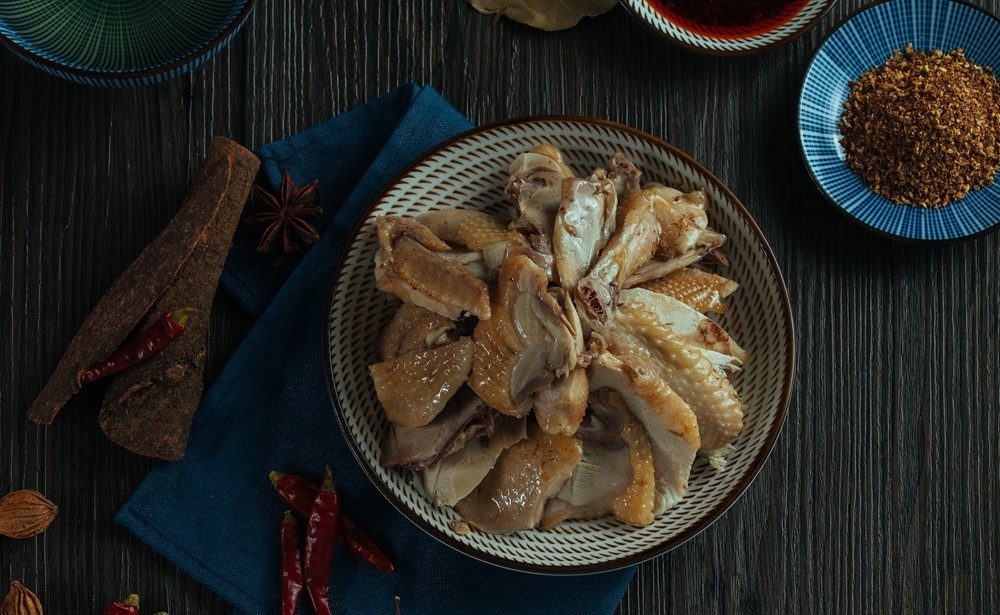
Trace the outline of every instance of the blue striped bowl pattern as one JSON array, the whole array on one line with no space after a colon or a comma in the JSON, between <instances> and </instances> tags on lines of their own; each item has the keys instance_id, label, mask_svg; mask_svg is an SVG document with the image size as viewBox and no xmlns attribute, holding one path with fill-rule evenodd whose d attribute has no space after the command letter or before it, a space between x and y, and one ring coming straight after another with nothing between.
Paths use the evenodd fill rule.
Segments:
<instances>
[{"instance_id":1,"label":"blue striped bowl pattern","mask_svg":"<svg viewBox=\"0 0 1000 615\"><path fill-rule=\"evenodd\" d=\"M22 59L48 73L85 85L111 87L128 87L158 83L188 72L211 58L231 40L245 22L254 4L254 0L0 0L0 41Z\"/></svg>"},{"instance_id":2,"label":"blue striped bowl pattern","mask_svg":"<svg viewBox=\"0 0 1000 615\"><path fill-rule=\"evenodd\" d=\"M925 209L893 204L867 187L857 174L847 168L838 125L851 83L864 72L885 62L895 50L901 50L911 43L918 49L940 49L946 52L960 48L977 64L1000 70L1000 20L978 8L952 0L890 0L861 10L832 32L818 50L807 71L800 97L798 115L800 145L806 165L819 188L839 210L871 229L895 238L924 242L948 242L983 234L1000 226L1000 184L994 183L940 209Z\"/></svg>"}]
</instances>

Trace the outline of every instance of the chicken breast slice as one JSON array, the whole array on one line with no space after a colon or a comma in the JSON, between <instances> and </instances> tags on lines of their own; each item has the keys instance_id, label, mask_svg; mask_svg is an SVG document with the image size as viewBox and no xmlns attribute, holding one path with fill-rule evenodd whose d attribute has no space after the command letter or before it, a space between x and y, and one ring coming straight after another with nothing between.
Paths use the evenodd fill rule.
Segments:
<instances>
[{"instance_id":1,"label":"chicken breast slice","mask_svg":"<svg viewBox=\"0 0 1000 615\"><path fill-rule=\"evenodd\" d=\"M491 310L493 315L489 320L480 320L473 333L475 347L469 385L488 404L505 414L522 417L530 410L535 393L547 387L555 378L565 376L575 367L582 348L582 339L555 296L547 290L548 279L544 271L526 256L518 255L506 261L500 269L496 294Z\"/></svg>"},{"instance_id":2,"label":"chicken breast slice","mask_svg":"<svg viewBox=\"0 0 1000 615\"><path fill-rule=\"evenodd\" d=\"M572 475L582 456L582 446L579 440L568 436L546 434L532 424L528 430L528 437L507 449L500 455L495 466L472 492L454 506L467 523L483 531L497 533L506 533L535 528L541 521L546 503L558 492Z\"/></svg>"},{"instance_id":3,"label":"chicken breast slice","mask_svg":"<svg viewBox=\"0 0 1000 615\"><path fill-rule=\"evenodd\" d=\"M547 433L570 435L575 434L581 423L587 408L589 393L587 376L585 368L577 367L566 376L554 381L552 385L536 394L533 406L534 416L540 428Z\"/></svg>"},{"instance_id":4,"label":"chicken breast slice","mask_svg":"<svg viewBox=\"0 0 1000 615\"><path fill-rule=\"evenodd\" d=\"M688 267L640 284L643 288L672 297L690 306L701 313L713 312L719 314L724 314L727 310L724 300L740 287L737 282L716 274Z\"/></svg>"},{"instance_id":5,"label":"chicken breast slice","mask_svg":"<svg viewBox=\"0 0 1000 615\"><path fill-rule=\"evenodd\" d=\"M655 369L638 357L617 357L605 351L596 357L590 367L590 388L598 403L610 406L625 406L631 414L644 428L650 445L655 483L655 498L651 511L653 518L676 504L687 492L691 467L701 442L697 419L689 406L660 376ZM652 521L640 503L622 501L619 512L628 511L632 522Z\"/></svg>"},{"instance_id":6,"label":"chicken breast slice","mask_svg":"<svg viewBox=\"0 0 1000 615\"><path fill-rule=\"evenodd\" d=\"M428 424L442 411L446 404L465 382L470 373L475 345L470 337L462 337L457 342L441 347L416 351L369 366L378 398L385 410L387 418L394 424L409 427L420 427Z\"/></svg>"},{"instance_id":7,"label":"chicken breast slice","mask_svg":"<svg viewBox=\"0 0 1000 615\"><path fill-rule=\"evenodd\" d=\"M486 284L468 271L461 265L442 258L438 253L450 250L449 246L411 217L383 216L375 221L380 245L375 258L376 287L381 290L392 293L404 300L454 320L468 313L485 320L490 317L489 293Z\"/></svg>"},{"instance_id":8,"label":"chicken breast slice","mask_svg":"<svg viewBox=\"0 0 1000 615\"><path fill-rule=\"evenodd\" d=\"M438 347L456 341L457 336L453 338L450 334L456 327L450 319L415 305L403 302L397 309L389 323L380 331L377 343L378 356L383 361L418 350Z\"/></svg>"},{"instance_id":9,"label":"chicken breast slice","mask_svg":"<svg viewBox=\"0 0 1000 615\"><path fill-rule=\"evenodd\" d=\"M528 243L526 238L521 232L507 228L507 225L492 215L479 211L456 208L429 212L418 217L418 221L425 226L436 236L444 241L460 245L472 250L480 251L488 246L499 243L526 247Z\"/></svg>"}]
</instances>

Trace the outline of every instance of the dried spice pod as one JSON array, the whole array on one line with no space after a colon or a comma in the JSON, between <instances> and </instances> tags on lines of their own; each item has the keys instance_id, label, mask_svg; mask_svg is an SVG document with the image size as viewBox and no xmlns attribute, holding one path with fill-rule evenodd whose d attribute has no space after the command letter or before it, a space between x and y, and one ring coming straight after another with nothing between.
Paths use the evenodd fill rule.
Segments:
<instances>
[{"instance_id":1,"label":"dried spice pod","mask_svg":"<svg viewBox=\"0 0 1000 615\"><path fill-rule=\"evenodd\" d=\"M0 500L0 534L13 538L21 539L33 537L45 531L57 514L58 507L39 492L31 490L21 490L9 493Z\"/></svg>"},{"instance_id":2,"label":"dried spice pod","mask_svg":"<svg viewBox=\"0 0 1000 615\"><path fill-rule=\"evenodd\" d=\"M0 607L0 615L42 615L43 611L41 603L37 596L30 590L17 581L12 581L8 593Z\"/></svg>"}]
</instances>

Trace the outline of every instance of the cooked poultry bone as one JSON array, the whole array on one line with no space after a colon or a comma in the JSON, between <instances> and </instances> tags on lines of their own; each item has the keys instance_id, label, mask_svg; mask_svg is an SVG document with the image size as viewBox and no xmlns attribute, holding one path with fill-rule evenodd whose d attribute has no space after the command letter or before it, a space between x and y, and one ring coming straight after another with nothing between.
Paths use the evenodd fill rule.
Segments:
<instances>
[{"instance_id":1,"label":"cooked poultry bone","mask_svg":"<svg viewBox=\"0 0 1000 615\"><path fill-rule=\"evenodd\" d=\"M598 403L613 406L625 405L632 416L642 424L648 437L651 448L655 480L655 496L650 517L639 502L632 502L632 507L622 507L629 512L629 522L639 524L652 522L652 518L676 504L687 491L691 466L701 442L697 420L689 405L660 377L652 367L640 359L633 357L620 359L606 352L597 356L590 367L590 388Z\"/></svg>"},{"instance_id":2,"label":"cooked poultry bone","mask_svg":"<svg viewBox=\"0 0 1000 615\"><path fill-rule=\"evenodd\" d=\"M393 293L402 299L454 320L466 312L487 320L490 316L489 294L486 284L467 271L463 266L443 259L436 253L450 250L449 246L416 220L406 217L384 216L377 219L376 225L380 247L375 258L376 286L381 290Z\"/></svg>"},{"instance_id":3,"label":"cooked poultry bone","mask_svg":"<svg viewBox=\"0 0 1000 615\"><path fill-rule=\"evenodd\" d=\"M679 190L656 183L645 184L644 189L652 191L656 196L654 200L654 208L660 228L660 240L655 254L668 260L696 250L706 253L721 246L725 240L725 236L708 229L708 219L706 211L706 194L700 190L684 193Z\"/></svg>"},{"instance_id":4,"label":"cooked poultry bone","mask_svg":"<svg viewBox=\"0 0 1000 615\"><path fill-rule=\"evenodd\" d=\"M511 225L511 229L518 229L534 235L538 243L534 247L540 251L551 254L551 239L555 218L560 205L563 179L575 177L563 160L561 152L555 147L543 144L526 153L519 155L509 167L509 177L505 191L514 206L514 221Z\"/></svg>"},{"instance_id":5,"label":"cooked poultry bone","mask_svg":"<svg viewBox=\"0 0 1000 615\"><path fill-rule=\"evenodd\" d=\"M650 259L658 241L659 229L654 213L653 202L656 193L649 190L628 191L623 197L618 210L619 224L588 275L581 279L578 286L578 296L589 313L600 323L607 323L618 292L633 271Z\"/></svg>"},{"instance_id":6,"label":"cooked poultry bone","mask_svg":"<svg viewBox=\"0 0 1000 615\"><path fill-rule=\"evenodd\" d=\"M573 178L564 180L562 187L562 199L555 219L552 237L552 247L560 285L565 289L574 291L580 279L589 271L600 251L607 243L615 229L617 205L617 195L613 182L593 176L588 179Z\"/></svg>"},{"instance_id":7,"label":"cooked poultry bone","mask_svg":"<svg viewBox=\"0 0 1000 615\"><path fill-rule=\"evenodd\" d=\"M478 322L473 334L475 346L469 385L484 401L504 414L522 417L531 409L533 395L546 387L557 377L565 376L575 367L582 348L582 337L556 298L547 289L548 279L544 271L526 256L518 255L505 262L499 271L497 292L492 305L492 318Z\"/></svg>"},{"instance_id":8,"label":"cooked poultry bone","mask_svg":"<svg viewBox=\"0 0 1000 615\"><path fill-rule=\"evenodd\" d=\"M667 260L659 258L654 258L635 270L625 281L624 287L629 288L643 284L669 275L682 270L703 259L704 253L699 250L691 250L681 255Z\"/></svg>"},{"instance_id":9,"label":"cooked poultry bone","mask_svg":"<svg viewBox=\"0 0 1000 615\"><path fill-rule=\"evenodd\" d=\"M607 178L615 184L616 191L619 196L625 193L626 191L639 189L640 185L639 180L641 176L641 172L631 160L622 152L616 152L609 161L605 173Z\"/></svg>"}]
</instances>

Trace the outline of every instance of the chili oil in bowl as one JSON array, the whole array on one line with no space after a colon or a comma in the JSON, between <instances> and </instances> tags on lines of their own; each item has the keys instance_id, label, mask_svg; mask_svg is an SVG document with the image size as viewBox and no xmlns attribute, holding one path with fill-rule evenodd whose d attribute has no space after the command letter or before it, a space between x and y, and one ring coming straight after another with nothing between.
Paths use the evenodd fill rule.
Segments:
<instances>
[{"instance_id":1,"label":"chili oil in bowl","mask_svg":"<svg viewBox=\"0 0 1000 615\"><path fill-rule=\"evenodd\" d=\"M334 276L329 302L327 333L327 380L340 429L361 467L384 496L408 519L444 544L477 559L506 568L553 575L596 573L621 568L655 557L686 542L717 520L750 486L777 441L791 395L794 366L794 328L788 295L777 263L758 225L733 193L701 165L666 142L629 127L599 119L572 117L545 117L506 121L472 130L431 151L390 184L353 231ZM511 205L504 191L513 159L542 142L559 148L573 169L603 168L612 152L621 151L643 171L643 181L656 181L687 191L703 189L708 200L707 211L712 229L726 235L727 275L741 286L718 321L752 357L732 382L745 408L744 424L723 471L716 470L703 458L696 459L689 478L689 491L679 502L646 526L637 528L609 517L564 522L550 530L524 530L509 534L461 530L462 516L451 506L437 506L425 497L407 472L380 464L382 445L390 424L380 403L368 367L379 360L376 349L379 333L394 314L398 303L376 287L374 258L379 246L375 219L384 215L415 216L459 206L499 216L510 216Z\"/></svg>"},{"instance_id":2,"label":"chili oil in bowl","mask_svg":"<svg viewBox=\"0 0 1000 615\"><path fill-rule=\"evenodd\" d=\"M131 87L155 84L178 76L196 68L215 55L237 34L252 10L256 0L146 0L127 2L112 0L2 0L0 4L0 43L24 61L48 73L82 85L106 87Z\"/></svg>"},{"instance_id":3,"label":"chili oil in bowl","mask_svg":"<svg viewBox=\"0 0 1000 615\"><path fill-rule=\"evenodd\" d=\"M670 42L698 53L725 56L751 55L779 47L802 35L814 26L834 4L836 0L621 0L627 10L656 33Z\"/></svg>"},{"instance_id":4,"label":"chili oil in bowl","mask_svg":"<svg viewBox=\"0 0 1000 615\"><path fill-rule=\"evenodd\" d=\"M952 242L981 235L1000 227L1000 186L988 179L983 186L983 167L994 175L1000 149L1000 138L991 128L1000 112L1000 92L995 87L995 75L988 67L1000 68L1000 20L976 6L953 0L890 0L858 10L830 33L817 50L807 70L798 104L799 142L805 165L821 192L839 212L868 229L894 239L924 243ZM907 185L893 176L894 167L907 172ZM955 77L933 79L919 75L923 71ZM987 120L981 131L973 128L983 119ZM909 95L906 88L921 89L919 94ZM892 97L907 101L892 105Z\"/></svg>"}]
</instances>

